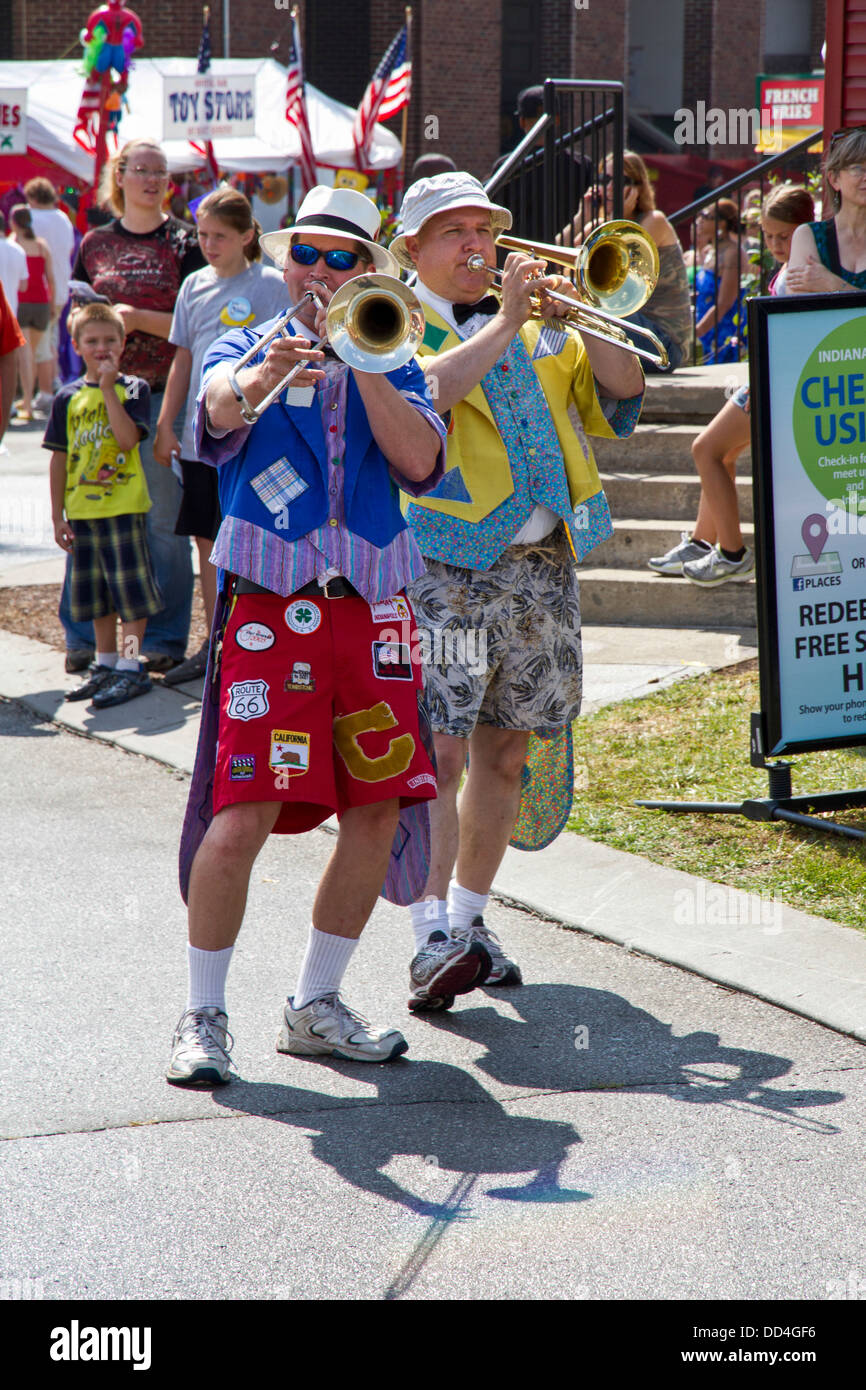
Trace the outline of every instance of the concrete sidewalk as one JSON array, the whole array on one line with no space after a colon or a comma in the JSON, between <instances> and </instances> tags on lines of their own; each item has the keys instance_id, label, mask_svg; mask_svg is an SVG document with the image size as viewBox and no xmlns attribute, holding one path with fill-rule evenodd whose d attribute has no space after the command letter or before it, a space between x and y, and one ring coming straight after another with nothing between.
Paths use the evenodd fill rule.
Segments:
<instances>
[{"instance_id":1,"label":"concrete sidewalk","mask_svg":"<svg viewBox=\"0 0 866 1390\"><path fill-rule=\"evenodd\" d=\"M720 886L566 832L537 855L508 850L494 887L494 895L545 918L677 966L866 1041L866 938L860 933L753 894ZM68 730L142 755L189 775L193 767L202 681L177 689L159 687L131 704L99 712L63 699L79 678L64 675L61 653L29 639L0 631L0 697L16 701ZM649 692L673 681L754 656L753 634L590 628L585 630L588 709Z\"/></svg>"}]
</instances>

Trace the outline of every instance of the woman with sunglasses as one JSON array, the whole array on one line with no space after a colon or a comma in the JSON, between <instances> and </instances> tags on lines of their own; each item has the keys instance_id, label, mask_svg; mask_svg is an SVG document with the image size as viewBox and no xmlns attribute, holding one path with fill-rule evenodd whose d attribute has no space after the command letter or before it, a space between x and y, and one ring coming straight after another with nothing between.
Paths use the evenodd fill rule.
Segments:
<instances>
[{"instance_id":1,"label":"woman with sunglasses","mask_svg":"<svg viewBox=\"0 0 866 1390\"><path fill-rule=\"evenodd\" d=\"M824 220L799 227L793 237L787 276L787 290L793 294L826 293L866 290L866 126L836 132L831 139L824 163L825 178L832 191L833 214Z\"/></svg>"},{"instance_id":2,"label":"woman with sunglasses","mask_svg":"<svg viewBox=\"0 0 866 1390\"><path fill-rule=\"evenodd\" d=\"M98 198L116 214L112 221L85 234L71 275L90 284L116 308L123 319L127 337L121 362L121 372L143 378L151 389L151 430L156 422L175 349L169 340L173 309L183 280L205 265L193 227L163 212L169 177L166 156L156 140L138 139L129 142L104 166ZM192 596L192 571L189 538L174 534L181 491L175 475L155 463L151 433L141 444L140 451L152 505L147 517L147 538L159 586L166 600L166 607L148 622L142 649L151 671L167 670L183 659L188 639ZM69 622L61 599L61 615L70 648L87 648L87 636Z\"/></svg>"},{"instance_id":3,"label":"woman with sunglasses","mask_svg":"<svg viewBox=\"0 0 866 1390\"><path fill-rule=\"evenodd\" d=\"M691 307L687 274L681 245L673 226L655 204L655 196L645 163L638 154L626 149L623 154L623 217L639 224L655 243L659 253L659 274L653 293L640 311L629 316L629 323L649 329L663 342L669 357L669 366L663 369L645 359L642 364L645 373L671 372L684 361L688 353L691 330ZM607 161L602 181L604 190L605 221L612 217L612 191L613 159ZM646 348L646 340L636 334L629 334L637 345ZM579 242L577 219L575 219L575 234ZM591 228L585 227L584 239Z\"/></svg>"}]
</instances>

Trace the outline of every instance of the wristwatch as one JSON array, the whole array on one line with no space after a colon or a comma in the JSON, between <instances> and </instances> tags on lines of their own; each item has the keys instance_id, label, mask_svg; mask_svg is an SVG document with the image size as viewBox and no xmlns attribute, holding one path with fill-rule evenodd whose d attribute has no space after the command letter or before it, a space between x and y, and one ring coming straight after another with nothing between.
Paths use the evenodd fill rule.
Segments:
<instances>
[{"instance_id":1,"label":"wristwatch","mask_svg":"<svg viewBox=\"0 0 866 1390\"><path fill-rule=\"evenodd\" d=\"M232 369L228 369L226 373L226 380L238 404L241 415L245 422L252 424L256 423L259 417L257 413L245 396Z\"/></svg>"}]
</instances>

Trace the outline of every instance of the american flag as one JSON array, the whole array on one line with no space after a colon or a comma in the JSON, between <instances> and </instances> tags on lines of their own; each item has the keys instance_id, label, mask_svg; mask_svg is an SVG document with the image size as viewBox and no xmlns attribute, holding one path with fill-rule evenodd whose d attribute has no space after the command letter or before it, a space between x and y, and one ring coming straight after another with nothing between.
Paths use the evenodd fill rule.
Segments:
<instances>
[{"instance_id":1,"label":"american flag","mask_svg":"<svg viewBox=\"0 0 866 1390\"><path fill-rule=\"evenodd\" d=\"M356 166L359 170L365 168L368 163L374 125L377 121L388 119L409 103L411 88L411 61L408 56L408 29L405 23L393 40L374 73L356 113L353 132Z\"/></svg>"},{"instance_id":2,"label":"american flag","mask_svg":"<svg viewBox=\"0 0 866 1390\"><path fill-rule=\"evenodd\" d=\"M299 163L304 195L318 182L316 165L306 107L302 57L296 10L291 11L291 36L287 75L286 120L297 128L302 152Z\"/></svg>"},{"instance_id":3,"label":"american flag","mask_svg":"<svg viewBox=\"0 0 866 1390\"><path fill-rule=\"evenodd\" d=\"M198 52L197 67L198 73L203 74L210 70L211 58L211 44L209 28L209 7L205 6L203 13L203 28ZM205 144L205 150L208 166L212 175L215 186L219 181L219 169L212 142L208 139Z\"/></svg>"}]
</instances>

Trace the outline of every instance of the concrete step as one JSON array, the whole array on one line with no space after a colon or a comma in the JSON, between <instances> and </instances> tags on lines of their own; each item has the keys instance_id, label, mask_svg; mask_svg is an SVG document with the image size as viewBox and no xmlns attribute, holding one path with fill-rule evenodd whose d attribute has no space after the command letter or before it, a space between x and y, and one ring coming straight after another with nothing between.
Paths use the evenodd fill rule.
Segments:
<instances>
[{"instance_id":1,"label":"concrete step","mask_svg":"<svg viewBox=\"0 0 866 1390\"><path fill-rule=\"evenodd\" d=\"M696 471L690 448L703 427L696 423L648 424L641 422L627 440L592 439L593 452L599 469L616 473L637 472L694 475ZM751 473L751 455L748 446L738 459L738 471L747 474Z\"/></svg>"},{"instance_id":2,"label":"concrete step","mask_svg":"<svg viewBox=\"0 0 866 1390\"><path fill-rule=\"evenodd\" d=\"M701 485L697 475L673 474L633 474L617 472L600 473L603 488L612 514L619 520L666 518L672 521L693 524L697 515ZM751 476L737 476L736 483L740 519L745 522L753 522L752 489Z\"/></svg>"},{"instance_id":3,"label":"concrete step","mask_svg":"<svg viewBox=\"0 0 866 1390\"><path fill-rule=\"evenodd\" d=\"M600 546L592 555L593 566L601 568L628 569L644 568L650 558L663 555L680 542L682 530L690 528L666 519L614 519L614 535ZM741 527L745 545L754 546L754 526L750 523L743 523Z\"/></svg>"},{"instance_id":4,"label":"concrete step","mask_svg":"<svg viewBox=\"0 0 866 1390\"><path fill-rule=\"evenodd\" d=\"M589 624L621 625L643 627L748 628L757 627L755 582L729 582L710 588L703 588L682 578L660 577L649 571L579 567L582 619Z\"/></svg>"},{"instance_id":5,"label":"concrete step","mask_svg":"<svg viewBox=\"0 0 866 1390\"><path fill-rule=\"evenodd\" d=\"M709 422L722 406L733 388L748 382L748 364L744 362L717 366L680 368L670 376L648 375L641 418L643 423L670 422Z\"/></svg>"}]
</instances>

